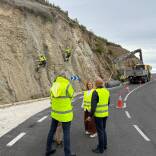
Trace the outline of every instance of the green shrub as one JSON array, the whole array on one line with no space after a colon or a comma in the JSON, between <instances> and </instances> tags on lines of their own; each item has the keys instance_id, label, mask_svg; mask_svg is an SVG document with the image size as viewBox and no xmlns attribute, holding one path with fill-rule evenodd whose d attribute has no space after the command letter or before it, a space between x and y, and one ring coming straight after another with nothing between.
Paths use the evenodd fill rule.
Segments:
<instances>
[{"instance_id":1,"label":"green shrub","mask_svg":"<svg viewBox=\"0 0 156 156\"><path fill-rule=\"evenodd\" d=\"M23 13L27 12L36 16L36 17L39 16L42 18L43 18L43 20L47 21L52 22L53 18L52 14L49 13L43 10L41 10L37 8L33 8L25 6L20 6L17 8L23 12Z\"/></svg>"},{"instance_id":2,"label":"green shrub","mask_svg":"<svg viewBox=\"0 0 156 156\"><path fill-rule=\"evenodd\" d=\"M112 42L108 42L107 40L106 44L109 46L121 47L121 46Z\"/></svg>"},{"instance_id":3,"label":"green shrub","mask_svg":"<svg viewBox=\"0 0 156 156\"><path fill-rule=\"evenodd\" d=\"M105 52L105 44L102 40L101 41L98 37L95 42L95 48L96 46L95 51L96 52L101 53Z\"/></svg>"},{"instance_id":4,"label":"green shrub","mask_svg":"<svg viewBox=\"0 0 156 156\"><path fill-rule=\"evenodd\" d=\"M80 25L80 27L83 32L87 31L87 29L84 25Z\"/></svg>"},{"instance_id":5,"label":"green shrub","mask_svg":"<svg viewBox=\"0 0 156 156\"><path fill-rule=\"evenodd\" d=\"M103 47L99 47L101 46L97 47L96 47L95 51L101 54L103 51L104 50Z\"/></svg>"},{"instance_id":6,"label":"green shrub","mask_svg":"<svg viewBox=\"0 0 156 156\"><path fill-rule=\"evenodd\" d=\"M113 51L109 49L108 52L108 54L113 55Z\"/></svg>"}]
</instances>

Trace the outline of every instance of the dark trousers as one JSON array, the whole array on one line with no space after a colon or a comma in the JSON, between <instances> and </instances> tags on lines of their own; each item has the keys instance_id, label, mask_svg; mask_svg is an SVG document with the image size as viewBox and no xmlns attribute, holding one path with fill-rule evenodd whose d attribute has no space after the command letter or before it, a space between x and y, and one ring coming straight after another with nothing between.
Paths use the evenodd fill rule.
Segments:
<instances>
[{"instance_id":1,"label":"dark trousers","mask_svg":"<svg viewBox=\"0 0 156 156\"><path fill-rule=\"evenodd\" d=\"M97 128L98 138L98 146L97 147L100 151L101 152L102 152L105 150L103 149L107 147L107 142L106 127L106 123L107 117L102 118L96 117L95 116L96 130Z\"/></svg>"},{"instance_id":2,"label":"dark trousers","mask_svg":"<svg viewBox=\"0 0 156 156\"><path fill-rule=\"evenodd\" d=\"M40 61L39 65L45 67L47 62L48 61Z\"/></svg>"},{"instance_id":3,"label":"dark trousers","mask_svg":"<svg viewBox=\"0 0 156 156\"><path fill-rule=\"evenodd\" d=\"M71 155L70 146L70 128L71 122L62 122L63 131L64 137L64 150L65 156L69 156ZM59 122L57 120L53 119L52 120L52 121L48 136L47 141L47 145L46 149L48 153L52 148L52 145L55 132L56 132L57 126Z\"/></svg>"}]
</instances>

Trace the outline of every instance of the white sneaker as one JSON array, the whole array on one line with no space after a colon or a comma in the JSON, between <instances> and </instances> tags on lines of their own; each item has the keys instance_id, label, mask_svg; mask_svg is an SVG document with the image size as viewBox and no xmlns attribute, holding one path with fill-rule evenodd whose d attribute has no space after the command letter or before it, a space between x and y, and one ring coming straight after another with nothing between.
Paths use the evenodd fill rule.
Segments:
<instances>
[{"instance_id":1,"label":"white sneaker","mask_svg":"<svg viewBox=\"0 0 156 156\"><path fill-rule=\"evenodd\" d=\"M85 130L85 134L88 135L91 133L87 131L86 132Z\"/></svg>"},{"instance_id":2,"label":"white sneaker","mask_svg":"<svg viewBox=\"0 0 156 156\"><path fill-rule=\"evenodd\" d=\"M97 133L93 133L95 134L90 135L90 138L93 138L97 136Z\"/></svg>"}]
</instances>

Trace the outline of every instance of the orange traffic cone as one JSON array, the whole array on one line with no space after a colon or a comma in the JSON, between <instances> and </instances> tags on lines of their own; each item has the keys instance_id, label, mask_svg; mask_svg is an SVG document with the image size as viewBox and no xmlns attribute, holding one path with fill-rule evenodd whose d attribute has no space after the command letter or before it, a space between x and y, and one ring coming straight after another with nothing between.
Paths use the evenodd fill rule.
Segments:
<instances>
[{"instance_id":1,"label":"orange traffic cone","mask_svg":"<svg viewBox=\"0 0 156 156\"><path fill-rule=\"evenodd\" d=\"M117 108L122 109L123 107L123 101L121 95L120 95L118 99L117 106Z\"/></svg>"}]
</instances>

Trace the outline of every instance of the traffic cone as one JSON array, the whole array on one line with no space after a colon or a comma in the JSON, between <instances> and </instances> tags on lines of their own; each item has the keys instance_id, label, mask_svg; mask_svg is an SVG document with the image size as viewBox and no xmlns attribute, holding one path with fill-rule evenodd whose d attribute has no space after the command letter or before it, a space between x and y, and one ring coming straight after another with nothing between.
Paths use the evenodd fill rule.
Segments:
<instances>
[{"instance_id":1,"label":"traffic cone","mask_svg":"<svg viewBox=\"0 0 156 156\"><path fill-rule=\"evenodd\" d=\"M125 85L125 89L128 91L126 92L130 92L130 90L128 84L126 87Z\"/></svg>"},{"instance_id":2,"label":"traffic cone","mask_svg":"<svg viewBox=\"0 0 156 156\"><path fill-rule=\"evenodd\" d=\"M120 95L118 99L117 106L117 108L122 109L123 107L123 101L121 95Z\"/></svg>"}]
</instances>

